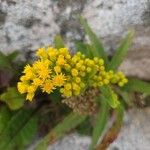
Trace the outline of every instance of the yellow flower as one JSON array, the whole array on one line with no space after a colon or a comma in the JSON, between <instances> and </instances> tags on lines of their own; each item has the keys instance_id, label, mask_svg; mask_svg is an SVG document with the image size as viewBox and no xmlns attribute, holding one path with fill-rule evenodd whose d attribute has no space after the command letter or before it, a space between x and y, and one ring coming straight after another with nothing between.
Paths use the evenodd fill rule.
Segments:
<instances>
[{"instance_id":1,"label":"yellow flower","mask_svg":"<svg viewBox=\"0 0 150 150\"><path fill-rule=\"evenodd\" d=\"M56 73L60 73L61 71L61 67L59 66L55 66L54 69Z\"/></svg>"},{"instance_id":2,"label":"yellow flower","mask_svg":"<svg viewBox=\"0 0 150 150\"><path fill-rule=\"evenodd\" d=\"M44 80L45 79L49 78L50 76L51 71L45 68L38 70L38 76Z\"/></svg>"},{"instance_id":3,"label":"yellow flower","mask_svg":"<svg viewBox=\"0 0 150 150\"><path fill-rule=\"evenodd\" d=\"M58 52L57 51L57 50L52 47L48 47L48 54L50 58L50 60L54 61L55 60L56 60Z\"/></svg>"},{"instance_id":4,"label":"yellow flower","mask_svg":"<svg viewBox=\"0 0 150 150\"><path fill-rule=\"evenodd\" d=\"M67 90L71 90L72 87L70 83L68 83L64 85L64 88Z\"/></svg>"},{"instance_id":5,"label":"yellow flower","mask_svg":"<svg viewBox=\"0 0 150 150\"><path fill-rule=\"evenodd\" d=\"M32 71L32 67L28 64L24 67L24 69L23 73L28 73L26 72Z\"/></svg>"},{"instance_id":6,"label":"yellow flower","mask_svg":"<svg viewBox=\"0 0 150 150\"><path fill-rule=\"evenodd\" d=\"M32 101L34 96L34 93L27 93L26 99L30 101Z\"/></svg>"},{"instance_id":7,"label":"yellow flower","mask_svg":"<svg viewBox=\"0 0 150 150\"><path fill-rule=\"evenodd\" d=\"M76 77L75 79L76 83L80 83L81 82L81 78L80 77Z\"/></svg>"},{"instance_id":8,"label":"yellow flower","mask_svg":"<svg viewBox=\"0 0 150 150\"><path fill-rule=\"evenodd\" d=\"M63 89L63 93L62 94L66 97L71 97L72 95L72 91L71 90L67 90Z\"/></svg>"},{"instance_id":9,"label":"yellow flower","mask_svg":"<svg viewBox=\"0 0 150 150\"><path fill-rule=\"evenodd\" d=\"M28 85L21 82L18 82L17 86L18 90L21 94L23 94L27 92L27 89Z\"/></svg>"},{"instance_id":10,"label":"yellow flower","mask_svg":"<svg viewBox=\"0 0 150 150\"><path fill-rule=\"evenodd\" d=\"M30 85L29 87L28 85L27 92L30 93L34 93L36 91L36 87L34 85Z\"/></svg>"},{"instance_id":11,"label":"yellow flower","mask_svg":"<svg viewBox=\"0 0 150 150\"><path fill-rule=\"evenodd\" d=\"M43 81L41 79L37 78L36 78L34 79L33 80L33 85L38 87L38 86L42 85Z\"/></svg>"},{"instance_id":12,"label":"yellow flower","mask_svg":"<svg viewBox=\"0 0 150 150\"><path fill-rule=\"evenodd\" d=\"M56 74L53 78L53 82L55 86L62 87L60 86L64 85L66 78L62 73L60 74Z\"/></svg>"},{"instance_id":13,"label":"yellow flower","mask_svg":"<svg viewBox=\"0 0 150 150\"><path fill-rule=\"evenodd\" d=\"M39 49L38 50L36 53L36 55L42 59L46 59L48 56L46 49L44 47Z\"/></svg>"},{"instance_id":14,"label":"yellow flower","mask_svg":"<svg viewBox=\"0 0 150 150\"><path fill-rule=\"evenodd\" d=\"M67 48L64 48L56 49L52 47L48 47L47 49L43 48L39 49L36 54L41 58L34 62L32 66L28 65L24 68L23 75L20 79L22 81L18 83L18 91L21 93L27 93L27 99L32 100L37 88L39 87L43 92L52 93L55 88L60 87L60 91L62 95L68 97L78 95L83 91L90 87L97 87L97 88L107 84L116 84L122 87L125 83L129 82L128 81L122 72L115 73L112 70L108 71L105 70L104 61L103 59L96 57L92 58L88 58L80 52L78 52L73 56L72 57Z\"/></svg>"},{"instance_id":15,"label":"yellow flower","mask_svg":"<svg viewBox=\"0 0 150 150\"><path fill-rule=\"evenodd\" d=\"M53 93L53 91L55 88L53 82L51 80L47 80L43 83L45 84L42 84L42 90L43 92L47 92L49 95L52 91Z\"/></svg>"},{"instance_id":16,"label":"yellow flower","mask_svg":"<svg viewBox=\"0 0 150 150\"><path fill-rule=\"evenodd\" d=\"M60 55L57 60L56 64L59 65L64 65L66 62L63 55Z\"/></svg>"},{"instance_id":17,"label":"yellow flower","mask_svg":"<svg viewBox=\"0 0 150 150\"><path fill-rule=\"evenodd\" d=\"M76 69L72 69L71 72L72 76L77 76L78 74L78 70Z\"/></svg>"},{"instance_id":18,"label":"yellow flower","mask_svg":"<svg viewBox=\"0 0 150 150\"><path fill-rule=\"evenodd\" d=\"M66 48L60 48L59 51L59 53L63 55L67 55L68 53L68 49Z\"/></svg>"}]
</instances>

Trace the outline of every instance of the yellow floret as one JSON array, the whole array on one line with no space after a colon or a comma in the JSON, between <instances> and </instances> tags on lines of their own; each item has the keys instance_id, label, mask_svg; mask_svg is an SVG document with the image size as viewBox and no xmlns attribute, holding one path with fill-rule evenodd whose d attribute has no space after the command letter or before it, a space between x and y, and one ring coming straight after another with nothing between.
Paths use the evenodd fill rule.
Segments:
<instances>
[{"instance_id":1,"label":"yellow floret","mask_svg":"<svg viewBox=\"0 0 150 150\"><path fill-rule=\"evenodd\" d=\"M102 65L100 66L104 65L104 60L103 59L99 59L98 63L100 64L98 65Z\"/></svg>"},{"instance_id":2,"label":"yellow floret","mask_svg":"<svg viewBox=\"0 0 150 150\"><path fill-rule=\"evenodd\" d=\"M34 93L36 91L36 87L32 85L30 85L29 87L28 85L27 92L30 93Z\"/></svg>"},{"instance_id":3,"label":"yellow floret","mask_svg":"<svg viewBox=\"0 0 150 150\"><path fill-rule=\"evenodd\" d=\"M67 90L71 90L72 87L70 83L68 83L64 85L64 88Z\"/></svg>"},{"instance_id":4,"label":"yellow floret","mask_svg":"<svg viewBox=\"0 0 150 150\"><path fill-rule=\"evenodd\" d=\"M18 91L22 94L23 94L27 92L27 89L28 85L24 83L20 82L19 81L17 85Z\"/></svg>"},{"instance_id":5,"label":"yellow floret","mask_svg":"<svg viewBox=\"0 0 150 150\"><path fill-rule=\"evenodd\" d=\"M78 70L76 69L72 69L71 72L72 76L78 76Z\"/></svg>"},{"instance_id":6,"label":"yellow floret","mask_svg":"<svg viewBox=\"0 0 150 150\"><path fill-rule=\"evenodd\" d=\"M55 66L54 69L56 73L60 73L61 71L61 67L59 66Z\"/></svg>"},{"instance_id":7,"label":"yellow floret","mask_svg":"<svg viewBox=\"0 0 150 150\"><path fill-rule=\"evenodd\" d=\"M44 47L39 49L38 50L36 53L36 55L42 59L46 59L48 56L46 49Z\"/></svg>"},{"instance_id":8,"label":"yellow floret","mask_svg":"<svg viewBox=\"0 0 150 150\"><path fill-rule=\"evenodd\" d=\"M47 92L49 95L52 91L53 93L53 91L55 88L52 81L50 80L46 80L44 84L42 84L42 88L43 92Z\"/></svg>"},{"instance_id":9,"label":"yellow floret","mask_svg":"<svg viewBox=\"0 0 150 150\"><path fill-rule=\"evenodd\" d=\"M65 65L66 61L65 62L64 56L60 55L57 60L56 64L59 65Z\"/></svg>"},{"instance_id":10,"label":"yellow floret","mask_svg":"<svg viewBox=\"0 0 150 150\"><path fill-rule=\"evenodd\" d=\"M26 100L32 101L35 94L33 93L27 93Z\"/></svg>"},{"instance_id":11,"label":"yellow floret","mask_svg":"<svg viewBox=\"0 0 150 150\"><path fill-rule=\"evenodd\" d=\"M66 78L62 73L61 74L57 74L53 77L53 81L54 85L60 87L64 85Z\"/></svg>"},{"instance_id":12,"label":"yellow floret","mask_svg":"<svg viewBox=\"0 0 150 150\"><path fill-rule=\"evenodd\" d=\"M34 79L33 80L33 85L37 87L41 85L42 85L43 81L41 79L37 78L36 78Z\"/></svg>"},{"instance_id":13,"label":"yellow floret","mask_svg":"<svg viewBox=\"0 0 150 150\"><path fill-rule=\"evenodd\" d=\"M75 79L76 83L80 83L81 82L81 78L80 77L76 77Z\"/></svg>"}]
</instances>

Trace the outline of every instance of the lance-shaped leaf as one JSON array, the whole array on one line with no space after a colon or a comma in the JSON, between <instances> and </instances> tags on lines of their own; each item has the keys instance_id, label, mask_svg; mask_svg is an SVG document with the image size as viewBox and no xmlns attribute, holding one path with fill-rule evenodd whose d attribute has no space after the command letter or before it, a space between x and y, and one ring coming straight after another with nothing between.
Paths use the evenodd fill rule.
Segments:
<instances>
[{"instance_id":1,"label":"lance-shaped leaf","mask_svg":"<svg viewBox=\"0 0 150 150\"><path fill-rule=\"evenodd\" d=\"M60 35L56 35L54 39L54 43L56 48L61 48L65 47L65 45Z\"/></svg>"},{"instance_id":2,"label":"lance-shaped leaf","mask_svg":"<svg viewBox=\"0 0 150 150\"><path fill-rule=\"evenodd\" d=\"M114 55L108 65L108 69L116 70L120 65L126 56L129 48L132 42L133 37L134 33L135 32L129 32L125 39L122 41L119 47L116 51Z\"/></svg>"},{"instance_id":3,"label":"lance-shaped leaf","mask_svg":"<svg viewBox=\"0 0 150 150\"><path fill-rule=\"evenodd\" d=\"M4 129L9 121L11 117L11 114L9 110L6 106L2 105L0 108L0 137L1 135L1 134Z\"/></svg>"},{"instance_id":4,"label":"lance-shaped leaf","mask_svg":"<svg viewBox=\"0 0 150 150\"><path fill-rule=\"evenodd\" d=\"M97 145L96 150L106 150L111 143L116 139L119 133L123 122L124 110L123 105L119 105L115 111L116 113L116 118L112 125L108 130L104 136L102 141Z\"/></svg>"},{"instance_id":5,"label":"lance-shaped leaf","mask_svg":"<svg viewBox=\"0 0 150 150\"><path fill-rule=\"evenodd\" d=\"M137 79L129 79L128 83L123 87L121 88L124 90L130 92L137 92L144 93L148 95L150 95L150 83Z\"/></svg>"},{"instance_id":6,"label":"lance-shaped leaf","mask_svg":"<svg viewBox=\"0 0 150 150\"><path fill-rule=\"evenodd\" d=\"M98 112L97 117L94 129L93 128L92 143L90 147L90 150L93 150L94 148L97 144L102 135L103 132L107 124L108 119L109 115L109 108L110 108L108 104L107 105L107 101L104 96L100 96L102 97L98 97L98 101L99 100L101 104L99 114Z\"/></svg>"},{"instance_id":7,"label":"lance-shaped leaf","mask_svg":"<svg viewBox=\"0 0 150 150\"><path fill-rule=\"evenodd\" d=\"M32 139L35 135L37 131L37 120L35 110L30 110L22 109L14 114L8 122L5 128L2 132L0 138L0 149L7 150L14 150L18 149L21 150L25 148L25 146L26 146L30 143Z\"/></svg>"},{"instance_id":8,"label":"lance-shaped leaf","mask_svg":"<svg viewBox=\"0 0 150 150\"><path fill-rule=\"evenodd\" d=\"M84 18L80 16L79 18L82 26L83 26L84 29L87 35L88 35L91 42L92 48L92 52L94 56L102 57L105 61L106 65L108 60L107 55L101 42L96 35L92 30L85 19Z\"/></svg>"},{"instance_id":9,"label":"lance-shaped leaf","mask_svg":"<svg viewBox=\"0 0 150 150\"><path fill-rule=\"evenodd\" d=\"M91 45L89 44L85 44L79 41L77 41L75 42L76 50L81 52L82 53L87 57L89 58L93 58L93 55L91 49Z\"/></svg>"},{"instance_id":10,"label":"lance-shaped leaf","mask_svg":"<svg viewBox=\"0 0 150 150\"><path fill-rule=\"evenodd\" d=\"M86 119L86 116L82 116L74 113L71 113L51 131L42 139L35 149L36 150L46 150L48 146L49 145L53 143L59 138L60 138L69 131L74 128Z\"/></svg>"},{"instance_id":11,"label":"lance-shaped leaf","mask_svg":"<svg viewBox=\"0 0 150 150\"><path fill-rule=\"evenodd\" d=\"M24 96L19 93L16 88L12 87L13 88L8 88L6 92L1 95L0 96L0 100L4 102L8 105L10 109L15 110L21 108L24 104L25 100Z\"/></svg>"}]
</instances>

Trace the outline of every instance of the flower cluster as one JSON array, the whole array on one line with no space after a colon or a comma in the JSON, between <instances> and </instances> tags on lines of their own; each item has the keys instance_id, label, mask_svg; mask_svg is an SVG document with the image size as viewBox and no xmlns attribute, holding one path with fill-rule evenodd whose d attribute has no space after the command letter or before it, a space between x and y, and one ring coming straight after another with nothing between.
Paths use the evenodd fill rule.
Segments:
<instances>
[{"instance_id":1,"label":"flower cluster","mask_svg":"<svg viewBox=\"0 0 150 150\"><path fill-rule=\"evenodd\" d=\"M103 59L96 57L92 59L85 57L85 55L79 52L72 56L69 52L67 48L64 48L56 49L52 47L47 47L49 48L40 48L36 53L39 59L32 64L32 67L31 65L27 65L24 70L24 75L19 79L21 80L18 84L18 89L20 93L27 93L27 98L28 100L32 100L37 89L38 88L42 89L43 92L50 93L57 88L59 89L63 96L68 97L80 95L83 92L88 88L90 87L94 87L94 88L109 84L118 84L119 86L123 86L127 81L127 80L122 72L114 73L112 70L108 71L105 70L104 61Z\"/></svg>"}]
</instances>

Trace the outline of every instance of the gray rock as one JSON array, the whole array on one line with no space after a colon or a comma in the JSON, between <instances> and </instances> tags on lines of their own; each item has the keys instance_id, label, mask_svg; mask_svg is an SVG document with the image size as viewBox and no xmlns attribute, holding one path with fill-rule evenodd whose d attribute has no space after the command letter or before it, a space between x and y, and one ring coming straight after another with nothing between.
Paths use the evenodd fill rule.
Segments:
<instances>
[{"instance_id":1,"label":"gray rock","mask_svg":"<svg viewBox=\"0 0 150 150\"><path fill-rule=\"evenodd\" d=\"M56 0L34 0L30 1L18 0L0 0L0 46L2 51L12 51L18 49L24 51L30 50L34 50L41 46L46 46L52 43L54 35L60 32L64 38L66 43L71 47L73 47L72 41L75 39L81 40L85 38L82 30L77 19L77 15L81 14L86 17L89 23L98 36L102 38L105 42L109 42L108 50L115 44L115 36L120 36L131 27L135 27L137 25L144 25L149 26L150 23L149 18L150 14L149 9L149 0L138 0L140 1L132 0L111 0L113 1L101 0L63 0L60 1Z\"/></svg>"},{"instance_id":2,"label":"gray rock","mask_svg":"<svg viewBox=\"0 0 150 150\"><path fill-rule=\"evenodd\" d=\"M150 125L150 119L149 121L150 109L148 108L144 109L133 109L126 113L124 120L124 124L118 137L109 147L108 150L149 150L150 144ZM90 137L83 137L78 135L78 134L75 133L65 137L61 140L60 140L53 145L48 148L48 150L88 150L89 144L90 146L91 141Z\"/></svg>"},{"instance_id":3,"label":"gray rock","mask_svg":"<svg viewBox=\"0 0 150 150\"><path fill-rule=\"evenodd\" d=\"M0 12L4 12L2 13L5 14L5 19L1 20L0 29L0 44L1 50L5 51L22 50L22 51L30 49L30 50L34 50L40 46L52 44L52 38L55 34L59 32L59 28L55 21L55 13L52 13L58 10L56 9L55 8L55 3L51 1L47 0L34 0L30 1L18 0L20 1L12 0L0 0ZM4 18L4 14L0 16Z\"/></svg>"}]
</instances>

